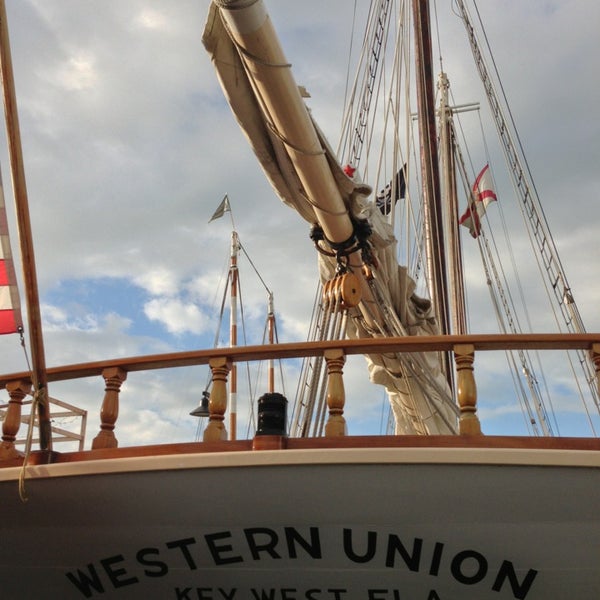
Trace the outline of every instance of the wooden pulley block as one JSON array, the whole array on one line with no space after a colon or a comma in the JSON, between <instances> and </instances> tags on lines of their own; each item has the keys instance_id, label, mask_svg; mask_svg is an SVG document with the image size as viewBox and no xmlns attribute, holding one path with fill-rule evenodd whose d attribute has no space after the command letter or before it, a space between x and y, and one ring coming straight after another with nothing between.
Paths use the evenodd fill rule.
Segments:
<instances>
[{"instance_id":1,"label":"wooden pulley block","mask_svg":"<svg viewBox=\"0 0 600 600\"><path fill-rule=\"evenodd\" d=\"M338 278L337 293L340 294L344 308L352 308L358 305L361 299L361 293L360 282L357 276L350 272L347 272Z\"/></svg>"},{"instance_id":2,"label":"wooden pulley block","mask_svg":"<svg viewBox=\"0 0 600 600\"><path fill-rule=\"evenodd\" d=\"M324 305L330 305L335 302L335 298L333 295L334 281L335 283L336 278L326 281L323 287L322 300Z\"/></svg>"}]
</instances>

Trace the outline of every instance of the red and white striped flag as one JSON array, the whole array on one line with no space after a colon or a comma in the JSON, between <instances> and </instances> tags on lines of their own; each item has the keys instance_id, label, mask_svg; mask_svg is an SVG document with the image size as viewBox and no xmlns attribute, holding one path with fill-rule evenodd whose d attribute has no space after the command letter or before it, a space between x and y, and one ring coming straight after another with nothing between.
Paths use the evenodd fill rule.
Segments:
<instances>
[{"instance_id":1,"label":"red and white striped flag","mask_svg":"<svg viewBox=\"0 0 600 600\"><path fill-rule=\"evenodd\" d=\"M459 224L468 228L472 237L477 238L481 232L481 220L485 213L490 202L498 200L493 189L491 175L489 169L489 165L486 165L478 175L472 189L472 201L470 198L468 208L459 220Z\"/></svg>"},{"instance_id":2,"label":"red and white striped flag","mask_svg":"<svg viewBox=\"0 0 600 600\"><path fill-rule=\"evenodd\" d=\"M22 328L22 320L19 297L14 266L10 247L10 243L3 191L0 183L0 334L16 333Z\"/></svg>"}]
</instances>

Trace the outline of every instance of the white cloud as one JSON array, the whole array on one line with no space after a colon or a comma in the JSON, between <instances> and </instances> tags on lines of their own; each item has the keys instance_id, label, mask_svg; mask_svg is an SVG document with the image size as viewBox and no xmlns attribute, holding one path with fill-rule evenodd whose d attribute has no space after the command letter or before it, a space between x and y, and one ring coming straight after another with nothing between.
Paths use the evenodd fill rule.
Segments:
<instances>
[{"instance_id":1,"label":"white cloud","mask_svg":"<svg viewBox=\"0 0 600 600\"><path fill-rule=\"evenodd\" d=\"M152 30L163 30L167 28L168 21L165 15L160 11L150 7L146 7L141 10L136 19L136 23L145 28Z\"/></svg>"},{"instance_id":2,"label":"white cloud","mask_svg":"<svg viewBox=\"0 0 600 600\"><path fill-rule=\"evenodd\" d=\"M95 71L93 58L85 53L76 56L72 56L59 72L58 78L67 91L80 91L93 88L97 81L97 75Z\"/></svg>"},{"instance_id":3,"label":"white cloud","mask_svg":"<svg viewBox=\"0 0 600 600\"><path fill-rule=\"evenodd\" d=\"M94 331L98 331L99 325L96 316L89 314L73 314L73 312L68 312L61 307L44 304L41 308L44 318L46 331L59 330Z\"/></svg>"},{"instance_id":4,"label":"white cloud","mask_svg":"<svg viewBox=\"0 0 600 600\"><path fill-rule=\"evenodd\" d=\"M139 286L146 290L153 295L161 295L172 296L177 294L179 283L176 278L175 273L165 267L149 270L134 278L134 282Z\"/></svg>"},{"instance_id":5,"label":"white cloud","mask_svg":"<svg viewBox=\"0 0 600 600\"><path fill-rule=\"evenodd\" d=\"M150 300L144 306L144 312L149 319L160 323L172 334L192 333L199 334L205 333L210 325L209 319L196 305L184 302L180 299L169 297L162 297Z\"/></svg>"}]
</instances>

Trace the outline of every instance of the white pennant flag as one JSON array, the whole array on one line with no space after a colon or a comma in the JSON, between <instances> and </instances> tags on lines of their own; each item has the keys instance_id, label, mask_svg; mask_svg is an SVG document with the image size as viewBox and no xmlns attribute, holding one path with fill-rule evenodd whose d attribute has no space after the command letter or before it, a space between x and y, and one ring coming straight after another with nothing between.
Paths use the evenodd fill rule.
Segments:
<instances>
[{"instance_id":1,"label":"white pennant flag","mask_svg":"<svg viewBox=\"0 0 600 600\"><path fill-rule=\"evenodd\" d=\"M226 212L231 211L230 203L229 202L228 195L226 194L218 207L214 213L209 221L209 223L223 216Z\"/></svg>"}]
</instances>

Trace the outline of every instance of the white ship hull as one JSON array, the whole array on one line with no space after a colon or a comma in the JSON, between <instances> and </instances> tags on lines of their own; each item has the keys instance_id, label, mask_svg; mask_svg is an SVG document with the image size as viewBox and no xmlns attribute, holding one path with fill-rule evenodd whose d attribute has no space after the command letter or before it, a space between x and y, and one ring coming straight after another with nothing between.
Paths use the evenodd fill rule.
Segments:
<instances>
[{"instance_id":1,"label":"white ship hull","mask_svg":"<svg viewBox=\"0 0 600 600\"><path fill-rule=\"evenodd\" d=\"M600 598L600 456L597 451L575 450L484 448L345 448L226 452L136 457L28 466L25 504L18 497L19 467L0 470L3 553L0 569L3 599L43 598L246 599L298 600L501 599Z\"/></svg>"}]
</instances>

